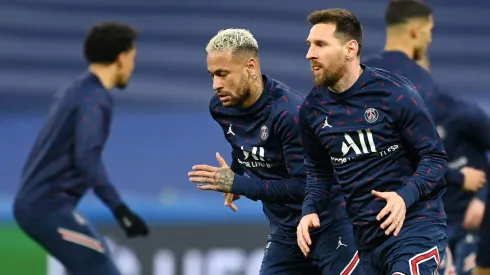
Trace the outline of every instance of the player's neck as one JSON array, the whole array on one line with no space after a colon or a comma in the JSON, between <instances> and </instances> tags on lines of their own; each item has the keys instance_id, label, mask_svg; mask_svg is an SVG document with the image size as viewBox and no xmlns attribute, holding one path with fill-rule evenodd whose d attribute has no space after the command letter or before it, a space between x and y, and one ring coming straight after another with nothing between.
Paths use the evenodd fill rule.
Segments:
<instances>
[{"instance_id":1,"label":"player's neck","mask_svg":"<svg viewBox=\"0 0 490 275\"><path fill-rule=\"evenodd\" d=\"M413 47L410 42L406 41L402 36L398 35L388 35L386 41L384 50L387 51L398 51L406 54L410 59L414 59L414 51Z\"/></svg>"},{"instance_id":2,"label":"player's neck","mask_svg":"<svg viewBox=\"0 0 490 275\"><path fill-rule=\"evenodd\" d=\"M105 89L110 90L115 87L114 78L114 68L111 66L93 64L89 66L89 71L91 72L98 77Z\"/></svg>"},{"instance_id":3,"label":"player's neck","mask_svg":"<svg viewBox=\"0 0 490 275\"><path fill-rule=\"evenodd\" d=\"M264 85L262 77L258 77L256 81L254 81L250 89L250 97L243 103L241 107L244 109L250 108L252 106L257 102L263 91L264 87Z\"/></svg>"},{"instance_id":4,"label":"player's neck","mask_svg":"<svg viewBox=\"0 0 490 275\"><path fill-rule=\"evenodd\" d=\"M363 71L362 67L361 67L359 62L351 62L347 65L348 67L345 74L344 75L336 84L329 87L330 90L336 93L342 93L344 92L353 86L359 78Z\"/></svg>"}]
</instances>

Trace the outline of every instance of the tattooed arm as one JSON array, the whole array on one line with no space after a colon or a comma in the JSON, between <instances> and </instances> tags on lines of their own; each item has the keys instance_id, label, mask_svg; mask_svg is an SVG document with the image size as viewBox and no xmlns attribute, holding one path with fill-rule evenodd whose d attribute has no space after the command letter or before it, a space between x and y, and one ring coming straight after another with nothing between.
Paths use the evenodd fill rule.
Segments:
<instances>
[{"instance_id":1,"label":"tattooed arm","mask_svg":"<svg viewBox=\"0 0 490 275\"><path fill-rule=\"evenodd\" d=\"M207 185L199 185L198 187L203 190L212 190L221 192L226 193L231 193L232 188L235 176L235 174L230 167L223 167L218 169L210 174L210 177L203 177L204 181L199 181L207 183ZM212 167L215 168L217 167Z\"/></svg>"},{"instance_id":2,"label":"tattooed arm","mask_svg":"<svg viewBox=\"0 0 490 275\"><path fill-rule=\"evenodd\" d=\"M188 173L189 179L191 182L200 183L198 186L201 190L212 190L221 192L226 193L231 193L232 188L235 178L235 172L228 166L226 162L218 152L215 156L222 167L216 167L208 165L196 165L192 167L192 171Z\"/></svg>"}]
</instances>

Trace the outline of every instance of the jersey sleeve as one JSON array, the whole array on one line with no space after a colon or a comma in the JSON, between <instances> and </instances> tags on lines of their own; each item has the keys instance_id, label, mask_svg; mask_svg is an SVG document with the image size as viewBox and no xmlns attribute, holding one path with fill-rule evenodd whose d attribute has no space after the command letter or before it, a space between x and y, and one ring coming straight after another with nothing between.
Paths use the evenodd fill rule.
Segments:
<instances>
[{"instance_id":1,"label":"jersey sleeve","mask_svg":"<svg viewBox=\"0 0 490 275\"><path fill-rule=\"evenodd\" d=\"M306 193L302 208L302 216L314 213L319 214L323 211L331 192L333 184L333 167L325 151L322 147L319 140L315 135L312 123L308 119L308 112L304 106L300 113L300 125L302 132L302 137L304 148L305 164L307 173L306 174Z\"/></svg>"},{"instance_id":2,"label":"jersey sleeve","mask_svg":"<svg viewBox=\"0 0 490 275\"><path fill-rule=\"evenodd\" d=\"M396 89L399 93L393 94L391 103L393 107L394 122L408 146L410 151L416 153L419 158L419 162L415 172L411 177L405 180L402 187L396 191L404 200L407 208L417 201L423 196L428 196L434 191L441 188L441 182L447 170L448 159L442 142L424 102L415 89L408 85L403 85Z\"/></svg>"},{"instance_id":3,"label":"jersey sleeve","mask_svg":"<svg viewBox=\"0 0 490 275\"><path fill-rule=\"evenodd\" d=\"M108 136L111 119L111 111L94 97L93 101L86 101L82 102L78 110L78 119L76 127L75 156L76 167L82 172L86 179L88 184L92 187L94 192L109 208L113 209L122 203L120 196L112 184L111 184L102 161L102 152Z\"/></svg>"},{"instance_id":4,"label":"jersey sleeve","mask_svg":"<svg viewBox=\"0 0 490 275\"><path fill-rule=\"evenodd\" d=\"M478 192L476 192L474 197L486 203L488 198L487 199L488 193L488 183L487 181Z\"/></svg>"},{"instance_id":5,"label":"jersey sleeve","mask_svg":"<svg viewBox=\"0 0 490 275\"><path fill-rule=\"evenodd\" d=\"M298 111L289 108L285 110L278 111L274 125L276 134L277 134L281 143L283 156L286 167L289 173L289 178L282 180L274 180L254 179L243 176L236 176L232 188L232 193L243 195L252 200L260 200L275 203L288 203L303 202L305 191L305 172L303 156L303 150L301 142L301 134L298 123Z\"/></svg>"},{"instance_id":6,"label":"jersey sleeve","mask_svg":"<svg viewBox=\"0 0 490 275\"><path fill-rule=\"evenodd\" d=\"M463 132L473 141L483 150L486 151L490 150L490 118L480 107L475 104L473 104L464 109L464 114L458 122L463 126Z\"/></svg>"},{"instance_id":7,"label":"jersey sleeve","mask_svg":"<svg viewBox=\"0 0 490 275\"><path fill-rule=\"evenodd\" d=\"M464 174L459 170L461 169L448 168L447 173L446 171L445 178L446 180L449 185L455 185L463 189L465 178Z\"/></svg>"}]
</instances>

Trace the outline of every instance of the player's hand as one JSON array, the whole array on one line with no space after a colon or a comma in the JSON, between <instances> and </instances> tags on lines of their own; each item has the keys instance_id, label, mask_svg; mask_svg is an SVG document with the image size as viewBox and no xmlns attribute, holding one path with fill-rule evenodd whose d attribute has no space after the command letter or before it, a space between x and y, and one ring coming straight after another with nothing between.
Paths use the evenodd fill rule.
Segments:
<instances>
[{"instance_id":1,"label":"player's hand","mask_svg":"<svg viewBox=\"0 0 490 275\"><path fill-rule=\"evenodd\" d=\"M114 209L113 213L118 222L125 232L126 236L130 238L140 236L146 236L149 234L149 230L145 222L136 214L129 209L126 205L123 204Z\"/></svg>"},{"instance_id":2,"label":"player's hand","mask_svg":"<svg viewBox=\"0 0 490 275\"><path fill-rule=\"evenodd\" d=\"M237 206L232 202L239 199L240 199L240 195L238 195L231 193L225 193L224 196L225 198L224 205L227 206L235 212L239 211L238 210Z\"/></svg>"},{"instance_id":3,"label":"player's hand","mask_svg":"<svg viewBox=\"0 0 490 275\"><path fill-rule=\"evenodd\" d=\"M379 213L376 218L380 222L385 216L389 214L385 221L380 225L381 229L386 229L384 234L389 235L394 232L394 236L398 236L399 233L402 228L404 221L406 213L406 206L405 202L402 197L395 192L379 192L372 189L372 194L377 197L386 200L387 202L386 206Z\"/></svg>"},{"instance_id":4,"label":"player's hand","mask_svg":"<svg viewBox=\"0 0 490 275\"><path fill-rule=\"evenodd\" d=\"M479 228L483 218L485 210L485 203L479 199L478 198L474 198L470 203L467 208L464 219L463 223L463 227L468 230L471 230Z\"/></svg>"},{"instance_id":5,"label":"player's hand","mask_svg":"<svg viewBox=\"0 0 490 275\"><path fill-rule=\"evenodd\" d=\"M469 167L465 167L461 169L461 171L464 175L465 179L463 188L469 191L476 192L485 184L486 180L486 176L485 172Z\"/></svg>"},{"instance_id":6,"label":"player's hand","mask_svg":"<svg viewBox=\"0 0 490 275\"><path fill-rule=\"evenodd\" d=\"M192 171L188 173L189 179L191 182L200 183L205 183L203 184L199 184L198 188L202 190L210 190L217 191L225 193L231 193L232 187L234 180L235 174L227 164L225 160L221 157L219 153L216 153L216 157L221 167L216 167L208 165L196 165L192 167Z\"/></svg>"},{"instance_id":7,"label":"player's hand","mask_svg":"<svg viewBox=\"0 0 490 275\"><path fill-rule=\"evenodd\" d=\"M303 217L300 222L297 228L297 239L298 245L300 248L303 254L307 257L310 251L309 247L312 243L309 232L310 229L320 227L320 222L319 218L317 214L308 214Z\"/></svg>"}]
</instances>

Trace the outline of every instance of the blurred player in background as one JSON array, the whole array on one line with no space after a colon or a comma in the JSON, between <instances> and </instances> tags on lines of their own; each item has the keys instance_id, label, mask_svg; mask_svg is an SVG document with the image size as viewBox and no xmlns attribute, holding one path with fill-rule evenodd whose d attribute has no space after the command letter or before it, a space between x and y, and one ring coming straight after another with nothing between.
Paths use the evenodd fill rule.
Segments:
<instances>
[{"instance_id":1,"label":"blurred player in background","mask_svg":"<svg viewBox=\"0 0 490 275\"><path fill-rule=\"evenodd\" d=\"M373 56L363 61L366 65L379 68L405 76L415 85L428 106L443 142L450 161L448 171L445 176L448 183L447 190L443 197L445 208L448 218L448 241L450 249L447 253L447 260L442 263L441 268L448 267L447 272L455 268L458 274L469 274L474 264L476 248L476 236L467 230L474 231L474 224L479 224L483 212L486 190L480 189L486 181L486 176L484 171L487 167L485 152L485 143L490 143L490 139L485 135L478 137L472 135L480 135L481 131L488 131L478 124L479 119L485 120L487 116L478 108L439 91L437 86L429 72L430 68L428 53L428 49L432 39L432 29L434 25L431 8L425 3L415 0L394 0L389 3L385 15L385 21L387 25L387 38L384 52ZM470 223L471 216L477 219Z\"/></svg>"},{"instance_id":2,"label":"blurred player in background","mask_svg":"<svg viewBox=\"0 0 490 275\"><path fill-rule=\"evenodd\" d=\"M37 138L22 172L21 187L16 196L14 204L14 216L21 229L62 263L71 275L115 275L120 274L112 260L103 239L87 220L75 211L80 200L90 188L112 211L129 238L148 234L148 229L144 222L125 205L107 176L101 157L105 143L109 135L112 113L112 97L109 91L115 88L124 88L131 77L134 67L136 51L135 47L136 31L130 26L114 22L107 22L92 27L85 39L84 48L84 55L89 64L88 71L76 79L69 85L59 91L55 102Z\"/></svg>"},{"instance_id":3,"label":"blurred player in background","mask_svg":"<svg viewBox=\"0 0 490 275\"><path fill-rule=\"evenodd\" d=\"M438 102L435 111L435 120L449 158L449 165L450 169L465 171L470 167L484 171L488 171L490 167L486 153L490 144L490 120L488 116L477 104L463 101L445 93L437 93L434 98ZM450 274L453 269L459 275L469 275L476 264L475 262L478 242L478 230L483 218L487 196L488 185L484 184L480 190L465 190L462 183L456 183L448 184L447 191L443 197L448 220L448 238L449 250L440 270L440 274ZM470 176L465 176L464 180L472 180Z\"/></svg>"},{"instance_id":4,"label":"blurred player in background","mask_svg":"<svg viewBox=\"0 0 490 275\"><path fill-rule=\"evenodd\" d=\"M221 127L226 139L232 145L232 163L230 168L218 153L217 158L221 168L207 165L195 165L189 175L190 181L200 183L199 188L203 190L211 190L226 193L225 205L229 205L236 210L231 197L238 195L242 195L254 201L261 200L265 214L270 223L270 234L262 264L260 274L264 275L279 274L283 275L340 274L364 274L356 270L358 259L351 224L347 217L344 200L338 192L332 192L329 203L319 210L321 216L311 237L315 243L305 258L298 247L296 239L296 229L301 213L301 208L305 193L306 179L301 134L298 123L298 111L303 99L300 95L284 84L261 73L257 41L249 31L241 29L229 29L221 31L211 39L206 48L207 54L207 67L213 82L213 88L216 92L210 103L210 112L213 118ZM330 127L327 120L324 127Z\"/></svg>"},{"instance_id":5,"label":"blurred player in background","mask_svg":"<svg viewBox=\"0 0 490 275\"><path fill-rule=\"evenodd\" d=\"M437 123L438 131L446 149L450 161L449 168L457 171L461 170L465 175L464 182L454 182L448 185L447 190L443 197L445 207L448 217L448 228L449 248L439 271L440 275L454 274L471 275L476 263L479 240L479 233L488 234L484 231L479 230L484 215L487 198L488 186L482 179L475 189L467 188L472 184L466 184L466 181L477 180L484 177L490 170L490 164L487 157L487 152L490 148L490 118L481 108L478 104L450 94L441 92L435 92L433 98L435 103L434 114L434 119ZM480 255L484 258L478 257L482 265L485 266L484 255L489 252L487 243L480 246L484 251ZM417 62L425 69L430 71L430 63L428 57ZM482 174L478 177L473 179L467 169Z\"/></svg>"},{"instance_id":6,"label":"blurred player in background","mask_svg":"<svg viewBox=\"0 0 490 275\"><path fill-rule=\"evenodd\" d=\"M300 111L300 122L303 132L303 140L308 171L306 196L303 206L303 217L298 228L298 243L304 250L309 244L308 229L317 222L320 210L331 190L334 176L340 185L346 199L348 213L353 223L361 264L366 274L372 275L387 274L435 274L447 244L445 215L442 199L445 187L444 175L447 165L447 158L441 141L423 101L410 81L400 75L359 64L362 44L362 24L349 10L331 9L311 13L307 19L312 26L307 41L309 48L306 58L310 60L316 85L305 100ZM332 127L324 127L326 118Z\"/></svg>"},{"instance_id":7,"label":"blurred player in background","mask_svg":"<svg viewBox=\"0 0 490 275\"><path fill-rule=\"evenodd\" d=\"M473 270L472 275L490 275L490 207L488 202L490 195L490 189L487 185L487 191L486 204L484 212L484 216L479 229L479 241L477 251L476 267Z\"/></svg>"}]
</instances>

